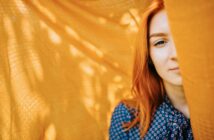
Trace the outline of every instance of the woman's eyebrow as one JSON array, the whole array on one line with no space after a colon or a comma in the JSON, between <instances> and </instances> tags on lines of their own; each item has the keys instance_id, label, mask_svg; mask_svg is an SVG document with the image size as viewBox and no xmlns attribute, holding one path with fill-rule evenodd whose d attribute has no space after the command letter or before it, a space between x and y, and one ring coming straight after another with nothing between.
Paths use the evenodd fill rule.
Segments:
<instances>
[{"instance_id":1,"label":"woman's eyebrow","mask_svg":"<svg viewBox=\"0 0 214 140\"><path fill-rule=\"evenodd\" d=\"M167 36L169 34L163 33L154 33L150 35L149 38L156 37Z\"/></svg>"}]
</instances>

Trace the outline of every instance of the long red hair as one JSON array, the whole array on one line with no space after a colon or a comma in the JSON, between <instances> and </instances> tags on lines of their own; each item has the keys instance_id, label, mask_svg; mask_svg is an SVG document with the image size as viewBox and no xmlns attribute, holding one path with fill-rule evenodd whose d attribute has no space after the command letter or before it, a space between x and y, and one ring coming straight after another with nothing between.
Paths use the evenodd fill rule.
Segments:
<instances>
[{"instance_id":1,"label":"long red hair","mask_svg":"<svg viewBox=\"0 0 214 140\"><path fill-rule=\"evenodd\" d=\"M165 94L165 92L162 80L156 71L154 66L152 63L149 53L149 43L148 39L149 31L149 25L152 17L158 12L162 9L164 8L163 1L161 0L153 0L149 6L145 11L143 14L142 19L142 23L140 24L139 33L136 46L134 63L133 72L132 86L132 90L131 90L134 97L132 101L131 102L127 101L124 101L124 103L133 107L133 100L134 102L134 107L137 108L138 112L136 115L135 119L131 122L123 125L125 126L127 131L128 130L138 123L140 124L140 134L142 138L145 135L149 128L151 122L152 116L157 108L163 100L163 98Z\"/></svg>"}]
</instances>

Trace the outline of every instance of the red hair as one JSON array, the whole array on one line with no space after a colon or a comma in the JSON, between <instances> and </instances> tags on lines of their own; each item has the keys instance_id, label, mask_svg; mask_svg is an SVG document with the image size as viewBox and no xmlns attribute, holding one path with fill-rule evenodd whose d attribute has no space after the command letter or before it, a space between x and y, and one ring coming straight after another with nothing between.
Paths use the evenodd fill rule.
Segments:
<instances>
[{"instance_id":1,"label":"red hair","mask_svg":"<svg viewBox=\"0 0 214 140\"><path fill-rule=\"evenodd\" d=\"M162 80L158 74L157 73L153 64L152 63L149 53L149 43L148 39L149 31L149 25L152 17L158 12L162 9L164 8L163 1L161 0L153 0L150 5L143 14L142 19L142 25L141 23L138 37L135 53L134 65L133 70L132 88L131 90L134 97L132 101L124 101L125 104L133 107L133 103L134 101L134 106L138 111L135 118L132 122L123 125L125 126L127 131L128 130L133 127L133 126L139 122L140 130L140 134L142 138L145 135L149 128L151 122L152 116L157 108L163 100L165 93Z\"/></svg>"}]
</instances>

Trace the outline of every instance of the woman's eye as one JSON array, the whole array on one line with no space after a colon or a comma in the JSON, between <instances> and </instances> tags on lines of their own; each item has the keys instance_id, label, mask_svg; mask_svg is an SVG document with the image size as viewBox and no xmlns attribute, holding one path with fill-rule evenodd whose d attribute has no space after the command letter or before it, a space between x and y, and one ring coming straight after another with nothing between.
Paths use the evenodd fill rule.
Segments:
<instances>
[{"instance_id":1,"label":"woman's eye","mask_svg":"<svg viewBox=\"0 0 214 140\"><path fill-rule=\"evenodd\" d=\"M164 40L159 40L161 41L158 41L154 43L154 46L159 47L166 46L164 45L168 42Z\"/></svg>"}]
</instances>

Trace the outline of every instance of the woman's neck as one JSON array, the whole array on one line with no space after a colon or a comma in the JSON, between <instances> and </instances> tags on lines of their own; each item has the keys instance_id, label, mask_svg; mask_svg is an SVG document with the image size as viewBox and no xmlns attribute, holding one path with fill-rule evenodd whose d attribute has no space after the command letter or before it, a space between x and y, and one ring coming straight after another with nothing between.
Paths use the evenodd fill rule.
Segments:
<instances>
[{"instance_id":1,"label":"woman's neck","mask_svg":"<svg viewBox=\"0 0 214 140\"><path fill-rule=\"evenodd\" d=\"M164 81L164 85L166 92L166 93L168 96L174 107L185 115L185 117L189 118L189 110L188 105L186 101L186 98L185 98L183 86L177 86L167 82L168 81Z\"/></svg>"}]
</instances>

